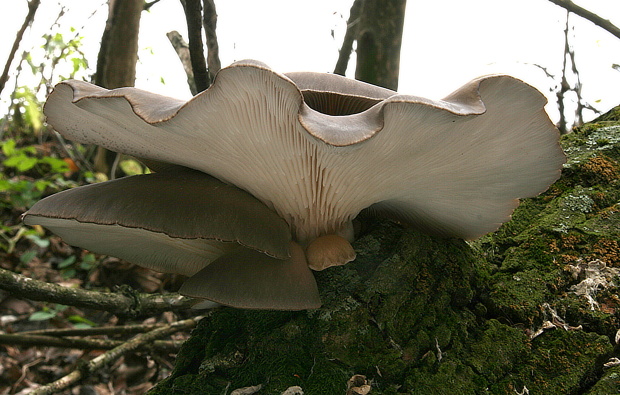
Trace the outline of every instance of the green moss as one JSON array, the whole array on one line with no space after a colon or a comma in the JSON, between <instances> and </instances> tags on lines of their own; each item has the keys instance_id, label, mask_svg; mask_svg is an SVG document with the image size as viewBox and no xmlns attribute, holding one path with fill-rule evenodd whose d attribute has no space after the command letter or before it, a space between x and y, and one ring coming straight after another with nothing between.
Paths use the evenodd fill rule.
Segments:
<instances>
[{"instance_id":1,"label":"green moss","mask_svg":"<svg viewBox=\"0 0 620 395\"><path fill-rule=\"evenodd\" d=\"M530 349L529 340L523 330L508 325L502 324L496 320L489 320L486 329L480 339L471 345L469 349L467 360L468 365L480 376L485 379L485 385L493 386L493 384L502 381L504 377L526 360Z\"/></svg>"},{"instance_id":2,"label":"green moss","mask_svg":"<svg viewBox=\"0 0 620 395\"><path fill-rule=\"evenodd\" d=\"M565 394L576 393L582 388L588 387L593 381L597 380L602 362L606 362L605 356L611 352L612 348L607 337L581 331L569 331L558 329L543 334L532 341L532 353L525 369L531 376L528 387L532 393L556 394L561 395Z\"/></svg>"},{"instance_id":3,"label":"green moss","mask_svg":"<svg viewBox=\"0 0 620 395\"><path fill-rule=\"evenodd\" d=\"M620 393L620 367L615 367L609 369L604 372L604 374L589 391L584 394L591 395L604 395L615 394Z\"/></svg>"}]
</instances>

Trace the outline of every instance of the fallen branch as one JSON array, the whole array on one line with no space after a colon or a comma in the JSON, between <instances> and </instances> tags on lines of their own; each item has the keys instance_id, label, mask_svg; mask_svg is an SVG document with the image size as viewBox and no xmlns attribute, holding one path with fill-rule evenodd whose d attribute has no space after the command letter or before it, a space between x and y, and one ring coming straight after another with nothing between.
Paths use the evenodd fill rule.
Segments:
<instances>
[{"instance_id":1,"label":"fallen branch","mask_svg":"<svg viewBox=\"0 0 620 395\"><path fill-rule=\"evenodd\" d=\"M146 325L142 324L136 324L134 325L110 326L86 328L58 328L19 332L19 334L26 335L35 335L60 337L67 336L85 336L108 335L124 335L148 332L161 327L166 324L150 324Z\"/></svg>"},{"instance_id":2,"label":"fallen branch","mask_svg":"<svg viewBox=\"0 0 620 395\"><path fill-rule=\"evenodd\" d=\"M105 292L91 291L78 288L69 288L36 280L4 269L0 269L0 288L20 297L32 300L50 302L79 307L106 311L119 316L127 316L131 317L157 314L166 311L176 311L189 309L195 302L195 300L175 293L165 294L141 294L134 291L128 295L122 292Z\"/></svg>"},{"instance_id":3,"label":"fallen branch","mask_svg":"<svg viewBox=\"0 0 620 395\"><path fill-rule=\"evenodd\" d=\"M36 389L29 394L34 395L47 395L59 392L71 387L88 375L112 363L122 356L160 338L171 335L176 332L193 328L202 317L202 316L190 319L176 322L143 334L139 334L132 339L121 345L97 357L90 361L81 368L74 371L60 379L54 382Z\"/></svg>"},{"instance_id":4,"label":"fallen branch","mask_svg":"<svg viewBox=\"0 0 620 395\"><path fill-rule=\"evenodd\" d=\"M620 28L616 26L608 20L603 18L596 14L575 4L569 0L548 0L553 3L583 18L588 20L612 34L618 38L620 38Z\"/></svg>"},{"instance_id":5,"label":"fallen branch","mask_svg":"<svg viewBox=\"0 0 620 395\"><path fill-rule=\"evenodd\" d=\"M7 345L38 346L95 350L109 350L119 346L126 342L121 340L97 339L71 338L38 335L33 335L22 333L14 334L0 334L0 344ZM170 353L177 353L182 342L168 341L156 341L151 344L144 345L141 349L147 349L159 352Z\"/></svg>"}]
</instances>

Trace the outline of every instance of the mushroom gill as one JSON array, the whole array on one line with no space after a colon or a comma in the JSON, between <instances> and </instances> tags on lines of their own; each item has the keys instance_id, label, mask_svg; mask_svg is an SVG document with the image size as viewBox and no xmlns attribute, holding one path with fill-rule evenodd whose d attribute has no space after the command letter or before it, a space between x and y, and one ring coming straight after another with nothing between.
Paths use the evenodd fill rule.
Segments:
<instances>
[{"instance_id":1,"label":"mushroom gill","mask_svg":"<svg viewBox=\"0 0 620 395\"><path fill-rule=\"evenodd\" d=\"M186 103L133 88L106 90L77 80L59 83L44 106L49 123L67 138L143 158L159 172L156 176L116 180L104 191L88 194L87 204L81 202L83 186L42 200L23 216L27 224L42 224L74 244L102 252L125 256L147 266L194 275L183 289L190 295L246 308L298 309L317 307L318 293L307 266L317 270L351 261L356 255L351 247L353 220L363 209L393 218L424 230L446 236L473 239L494 230L509 219L520 198L538 195L559 177L564 158L558 142L559 135L543 108L546 100L536 89L509 76L487 76L474 80L441 101L410 96L335 75L319 73L278 73L257 61L241 61L221 70L212 86ZM136 230L161 258L136 256L129 240L121 247L112 242L120 231L135 237ZM232 207L219 193L231 189L247 198L247 205L260 204L260 219L252 220L254 209ZM199 187L207 178L222 184L216 188ZM179 187L178 175L197 179ZM169 200L148 197L166 189ZM271 291L281 274L283 292ZM104 244L91 234L111 234ZM186 207L189 202L201 202L194 210L170 207ZM277 228L277 238L264 229ZM79 215L66 208L76 204ZM289 239L282 237L280 220ZM126 223L124 218L135 218L136 222Z\"/></svg>"}]
</instances>

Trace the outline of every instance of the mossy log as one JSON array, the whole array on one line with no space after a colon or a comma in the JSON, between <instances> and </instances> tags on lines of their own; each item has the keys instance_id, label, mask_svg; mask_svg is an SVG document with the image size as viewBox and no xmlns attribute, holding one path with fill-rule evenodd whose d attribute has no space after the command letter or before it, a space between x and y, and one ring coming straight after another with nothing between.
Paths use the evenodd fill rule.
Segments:
<instances>
[{"instance_id":1,"label":"mossy log","mask_svg":"<svg viewBox=\"0 0 620 395\"><path fill-rule=\"evenodd\" d=\"M154 388L150 394L225 394L237 388L262 385L259 394L280 394L290 386L300 386L305 394L345 394L348 380L356 373L366 376L374 394L604 394L620 393L620 367L608 362L620 354L614 340L620 325L620 299L617 293L620 282L620 107L564 137L562 143L568 157L562 177L542 196L524 200L509 222L496 232L474 242L436 238L386 222L375 222L354 244L358 257L353 263L316 273L324 306L317 310L296 312L246 311L222 307L203 320L182 348L171 376Z\"/></svg>"}]
</instances>

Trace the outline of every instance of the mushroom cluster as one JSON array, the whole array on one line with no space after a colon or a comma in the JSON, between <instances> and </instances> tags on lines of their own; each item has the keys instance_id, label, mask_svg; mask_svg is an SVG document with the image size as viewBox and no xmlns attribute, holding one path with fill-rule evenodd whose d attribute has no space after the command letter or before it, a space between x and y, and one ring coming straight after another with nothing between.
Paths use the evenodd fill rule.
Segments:
<instances>
[{"instance_id":1,"label":"mushroom cluster","mask_svg":"<svg viewBox=\"0 0 620 395\"><path fill-rule=\"evenodd\" d=\"M354 260L352 221L364 210L443 236L473 239L496 229L511 216L520 198L538 195L559 177L565 158L557 140L559 135L543 108L547 100L536 89L510 76L488 76L473 80L444 99L438 101L407 95L332 74L307 72L279 74L260 62L245 60L220 70L212 87L186 102L132 88L107 90L82 81L67 81L57 85L45 104L47 120L60 134L76 142L97 144L111 150L140 158L154 172L66 190L41 200L22 216L25 224L45 226L71 244L99 253L112 255L158 271L178 273L188 276L180 291L187 295L241 308L296 310L320 307L320 298L311 269L320 270Z\"/></svg>"}]
</instances>

